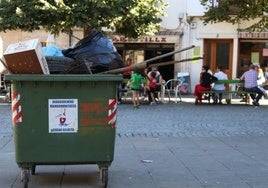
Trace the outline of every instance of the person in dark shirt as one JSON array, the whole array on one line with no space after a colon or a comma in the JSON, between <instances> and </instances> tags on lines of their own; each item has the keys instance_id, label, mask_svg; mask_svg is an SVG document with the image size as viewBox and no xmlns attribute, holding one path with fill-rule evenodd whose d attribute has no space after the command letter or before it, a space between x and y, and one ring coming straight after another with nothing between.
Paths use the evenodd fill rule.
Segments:
<instances>
[{"instance_id":1,"label":"person in dark shirt","mask_svg":"<svg viewBox=\"0 0 268 188\"><path fill-rule=\"evenodd\" d=\"M209 67L207 66L203 66L202 68L202 72L200 74L200 83L195 86L194 96L196 97L195 102L195 104L201 104L202 102L202 93L201 95L200 91L210 91L211 89L211 84L212 82L217 80L217 78L209 73L208 74Z\"/></svg>"}]
</instances>

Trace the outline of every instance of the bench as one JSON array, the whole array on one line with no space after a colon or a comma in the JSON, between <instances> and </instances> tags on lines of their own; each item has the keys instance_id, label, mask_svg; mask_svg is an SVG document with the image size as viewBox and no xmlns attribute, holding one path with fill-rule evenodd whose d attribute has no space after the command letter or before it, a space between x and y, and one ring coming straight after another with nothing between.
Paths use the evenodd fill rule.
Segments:
<instances>
[{"instance_id":1,"label":"bench","mask_svg":"<svg viewBox=\"0 0 268 188\"><path fill-rule=\"evenodd\" d=\"M229 85L229 89L227 86L228 89L223 91L209 90L211 91L200 91L201 94L202 92L202 100L208 100L209 104L212 97L212 94L217 94L221 93L224 95L228 95L228 97L231 100L226 103L231 103L232 95L234 94L237 96L242 96L244 100L242 101L249 105L250 99L249 95L252 94L257 94L253 92L248 92L243 90L239 90L239 88L243 87L244 83L244 81L243 80L235 79L231 79L229 80L218 80L213 83L218 84L224 84ZM230 87L233 83L235 85L238 87L234 90L233 91L231 87Z\"/></svg>"},{"instance_id":2,"label":"bench","mask_svg":"<svg viewBox=\"0 0 268 188\"><path fill-rule=\"evenodd\" d=\"M242 102L246 102L244 103L248 104L250 103L250 99L249 95L252 94L257 94L253 92L241 91L218 91L213 90L209 91L200 91L201 94L202 92L202 100L208 100L209 104L212 97L212 94L217 94L222 93L224 95L229 95L229 97L227 97L231 100L226 103L230 103L232 98L232 94L235 94L236 96L240 96L244 99L243 100Z\"/></svg>"}]
</instances>

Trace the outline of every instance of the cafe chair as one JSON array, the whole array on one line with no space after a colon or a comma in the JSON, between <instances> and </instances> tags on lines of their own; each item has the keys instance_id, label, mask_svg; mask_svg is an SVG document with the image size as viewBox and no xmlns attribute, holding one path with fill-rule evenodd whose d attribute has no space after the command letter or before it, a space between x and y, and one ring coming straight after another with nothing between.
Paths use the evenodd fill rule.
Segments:
<instances>
[{"instance_id":1,"label":"cafe chair","mask_svg":"<svg viewBox=\"0 0 268 188\"><path fill-rule=\"evenodd\" d=\"M173 95L174 95L175 101L176 104L178 100L178 95L181 103L182 99L181 101L180 87L183 85L181 85L181 81L177 78L173 79L171 79L166 82L162 87L162 99L164 103L165 97L167 94L169 101L170 102Z\"/></svg>"}]
</instances>

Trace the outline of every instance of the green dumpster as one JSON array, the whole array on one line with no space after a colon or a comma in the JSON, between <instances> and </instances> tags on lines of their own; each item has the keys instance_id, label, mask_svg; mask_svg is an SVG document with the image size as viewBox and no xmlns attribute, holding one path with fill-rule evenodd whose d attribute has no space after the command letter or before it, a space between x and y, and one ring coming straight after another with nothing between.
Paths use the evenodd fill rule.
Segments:
<instances>
[{"instance_id":1,"label":"green dumpster","mask_svg":"<svg viewBox=\"0 0 268 188\"><path fill-rule=\"evenodd\" d=\"M105 186L107 186L108 176L108 168L113 160L114 154L116 123L117 101L116 97L118 85L123 81L120 75L101 74L87 75L48 75L24 74L22 75L14 74L5 76L5 80L10 80L12 84L12 117L14 129L14 137L16 161L21 170L21 178L26 188L29 180L29 171L34 175L36 165L77 164L98 164L100 171L100 175Z\"/></svg>"}]
</instances>

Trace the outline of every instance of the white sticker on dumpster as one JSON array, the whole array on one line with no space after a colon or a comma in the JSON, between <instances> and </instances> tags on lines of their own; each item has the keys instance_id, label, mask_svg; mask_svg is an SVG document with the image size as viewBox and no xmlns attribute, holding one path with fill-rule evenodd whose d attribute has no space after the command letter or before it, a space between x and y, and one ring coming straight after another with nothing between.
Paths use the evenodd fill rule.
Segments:
<instances>
[{"instance_id":1,"label":"white sticker on dumpster","mask_svg":"<svg viewBox=\"0 0 268 188\"><path fill-rule=\"evenodd\" d=\"M78 130L78 100L76 99L49 99L48 103L49 107L49 133L76 133Z\"/></svg>"}]
</instances>

